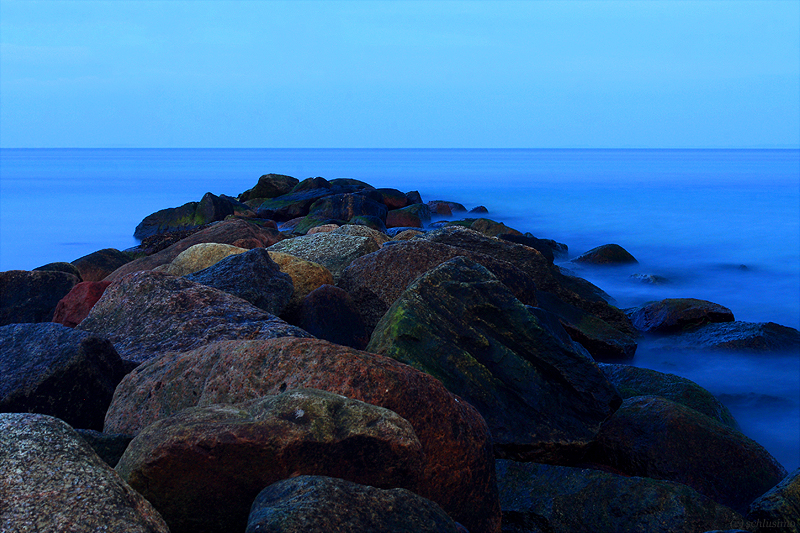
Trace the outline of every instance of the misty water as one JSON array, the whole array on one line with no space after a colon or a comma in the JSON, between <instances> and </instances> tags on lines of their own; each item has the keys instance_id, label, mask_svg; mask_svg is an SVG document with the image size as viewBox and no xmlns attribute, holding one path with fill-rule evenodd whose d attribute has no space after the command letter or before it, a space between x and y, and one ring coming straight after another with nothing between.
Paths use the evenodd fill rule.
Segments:
<instances>
[{"instance_id":1,"label":"misty water","mask_svg":"<svg viewBox=\"0 0 800 533\"><path fill-rule=\"evenodd\" d=\"M104 247L123 249L136 245L132 235L136 225L151 212L200 199L205 192L235 196L254 185L261 174L272 172L298 177L356 178L377 186L419 191L425 201L441 199L488 207L490 217L522 231L568 244L569 256L556 262L604 289L621 309L664 298L689 297L713 301L731 309L737 320L776 323L797 328L800 324L800 150L277 150L261 149L46 150L0 149L0 270L31 269L52 261L70 261ZM758 355L731 352L699 353L657 351L644 339L632 364L685 376L716 394L730 409L746 434L761 443L789 470L800 467L800 353ZM605 243L619 243L639 260L637 265L611 268L579 267L568 261L586 250ZM647 284L630 277L634 274L658 275L667 281L662 284Z\"/></svg>"}]
</instances>

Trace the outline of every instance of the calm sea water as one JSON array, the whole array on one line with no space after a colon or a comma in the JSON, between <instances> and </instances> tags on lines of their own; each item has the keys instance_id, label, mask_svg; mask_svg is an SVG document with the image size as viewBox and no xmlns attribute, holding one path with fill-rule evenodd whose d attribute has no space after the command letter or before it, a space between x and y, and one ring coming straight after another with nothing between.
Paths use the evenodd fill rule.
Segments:
<instances>
[{"instance_id":1,"label":"calm sea water","mask_svg":"<svg viewBox=\"0 0 800 533\"><path fill-rule=\"evenodd\" d=\"M298 177L356 178L377 186L420 191L424 200L442 199L458 201L469 207L485 205L493 218L538 237L555 239L568 245L572 257L600 244L619 243L640 261L635 267L615 268L571 268L609 293L622 308L668 297L696 297L729 306L738 320L771 321L798 328L800 324L800 150L452 150L86 149L0 149L0 270L31 269L52 261L69 261L107 246L123 249L136 245L132 231L145 216L157 210L200 199L205 192L235 196L254 185L261 174L272 172ZM744 432L765 446L790 470L800 466L800 353L762 356L736 354L695 356L653 352L643 345L634 364L687 376L721 397L741 423ZM662 275L669 283L652 286L631 280L631 273Z\"/></svg>"}]
</instances>

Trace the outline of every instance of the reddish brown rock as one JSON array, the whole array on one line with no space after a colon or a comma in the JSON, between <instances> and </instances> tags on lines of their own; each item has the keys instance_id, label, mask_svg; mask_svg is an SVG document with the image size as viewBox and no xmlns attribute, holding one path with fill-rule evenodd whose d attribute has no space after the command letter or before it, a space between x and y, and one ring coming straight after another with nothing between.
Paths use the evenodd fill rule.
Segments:
<instances>
[{"instance_id":1,"label":"reddish brown rock","mask_svg":"<svg viewBox=\"0 0 800 533\"><path fill-rule=\"evenodd\" d=\"M392 210L387 213L386 224L387 228L400 227L414 227L423 228L423 223L421 218L409 209L399 209L395 210Z\"/></svg>"},{"instance_id":2,"label":"reddish brown rock","mask_svg":"<svg viewBox=\"0 0 800 533\"><path fill-rule=\"evenodd\" d=\"M237 341L216 343L185 353L165 354L138 367L122 381L107 413L105 431L115 433L136 433L149 424L187 407L217 403L233 403L302 387L318 388L393 410L409 421L422 444L426 459L423 478L415 492L438 503L452 517L474 532L499 532L500 526L491 439L486 423L474 408L449 392L434 378L389 358L344 347L315 339L295 339L285 338L265 341Z\"/></svg>"},{"instance_id":3,"label":"reddish brown rock","mask_svg":"<svg viewBox=\"0 0 800 533\"><path fill-rule=\"evenodd\" d=\"M52 321L73 328L83 320L89 313L91 309L100 298L111 282L109 281L84 281L74 286L70 292L58 302Z\"/></svg>"},{"instance_id":4,"label":"reddish brown rock","mask_svg":"<svg viewBox=\"0 0 800 533\"><path fill-rule=\"evenodd\" d=\"M115 270L132 260L131 255L113 248L106 248L92 253L72 261L72 263L79 271L83 281L101 281Z\"/></svg>"}]
</instances>

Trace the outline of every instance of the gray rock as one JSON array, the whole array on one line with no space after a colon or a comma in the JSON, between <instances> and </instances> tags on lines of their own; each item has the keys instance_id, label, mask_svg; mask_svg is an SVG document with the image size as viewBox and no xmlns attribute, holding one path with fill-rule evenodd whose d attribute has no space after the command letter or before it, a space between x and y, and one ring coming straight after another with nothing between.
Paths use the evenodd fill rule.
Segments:
<instances>
[{"instance_id":1,"label":"gray rock","mask_svg":"<svg viewBox=\"0 0 800 533\"><path fill-rule=\"evenodd\" d=\"M730 322L734 321L733 313L727 308L712 302L689 298L665 299L657 302L653 302L626 311L634 326L641 331L655 333L664 333L695 328L704 324L722 322Z\"/></svg>"},{"instance_id":2,"label":"gray rock","mask_svg":"<svg viewBox=\"0 0 800 533\"><path fill-rule=\"evenodd\" d=\"M370 238L351 235L344 235L331 232L327 233L320 233L284 240L269 247L269 251L286 253L322 265L328 269L336 282L346 267L357 258L378 250L378 245Z\"/></svg>"},{"instance_id":3,"label":"gray rock","mask_svg":"<svg viewBox=\"0 0 800 533\"><path fill-rule=\"evenodd\" d=\"M749 508L746 525L756 533L797 533L800 529L800 468L790 474L774 487L752 502Z\"/></svg>"},{"instance_id":4,"label":"gray rock","mask_svg":"<svg viewBox=\"0 0 800 533\"><path fill-rule=\"evenodd\" d=\"M797 356L800 351L800 332L795 329L770 322L766 323L755 323L737 321L733 322L711 323L694 330L672 335L668 335L654 340L651 344L651 349L670 350L709 350L742 351L753 353L785 353Z\"/></svg>"}]
</instances>

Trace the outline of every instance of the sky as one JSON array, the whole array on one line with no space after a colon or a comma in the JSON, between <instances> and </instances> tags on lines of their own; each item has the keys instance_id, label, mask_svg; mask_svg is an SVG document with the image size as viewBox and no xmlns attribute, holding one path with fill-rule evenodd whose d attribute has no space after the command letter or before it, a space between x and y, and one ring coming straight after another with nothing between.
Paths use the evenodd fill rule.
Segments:
<instances>
[{"instance_id":1,"label":"sky","mask_svg":"<svg viewBox=\"0 0 800 533\"><path fill-rule=\"evenodd\" d=\"M142 0L66 1L0 0L0 147L399 148L800 148L800 0L470 1L361 0L355 1Z\"/></svg>"}]
</instances>

